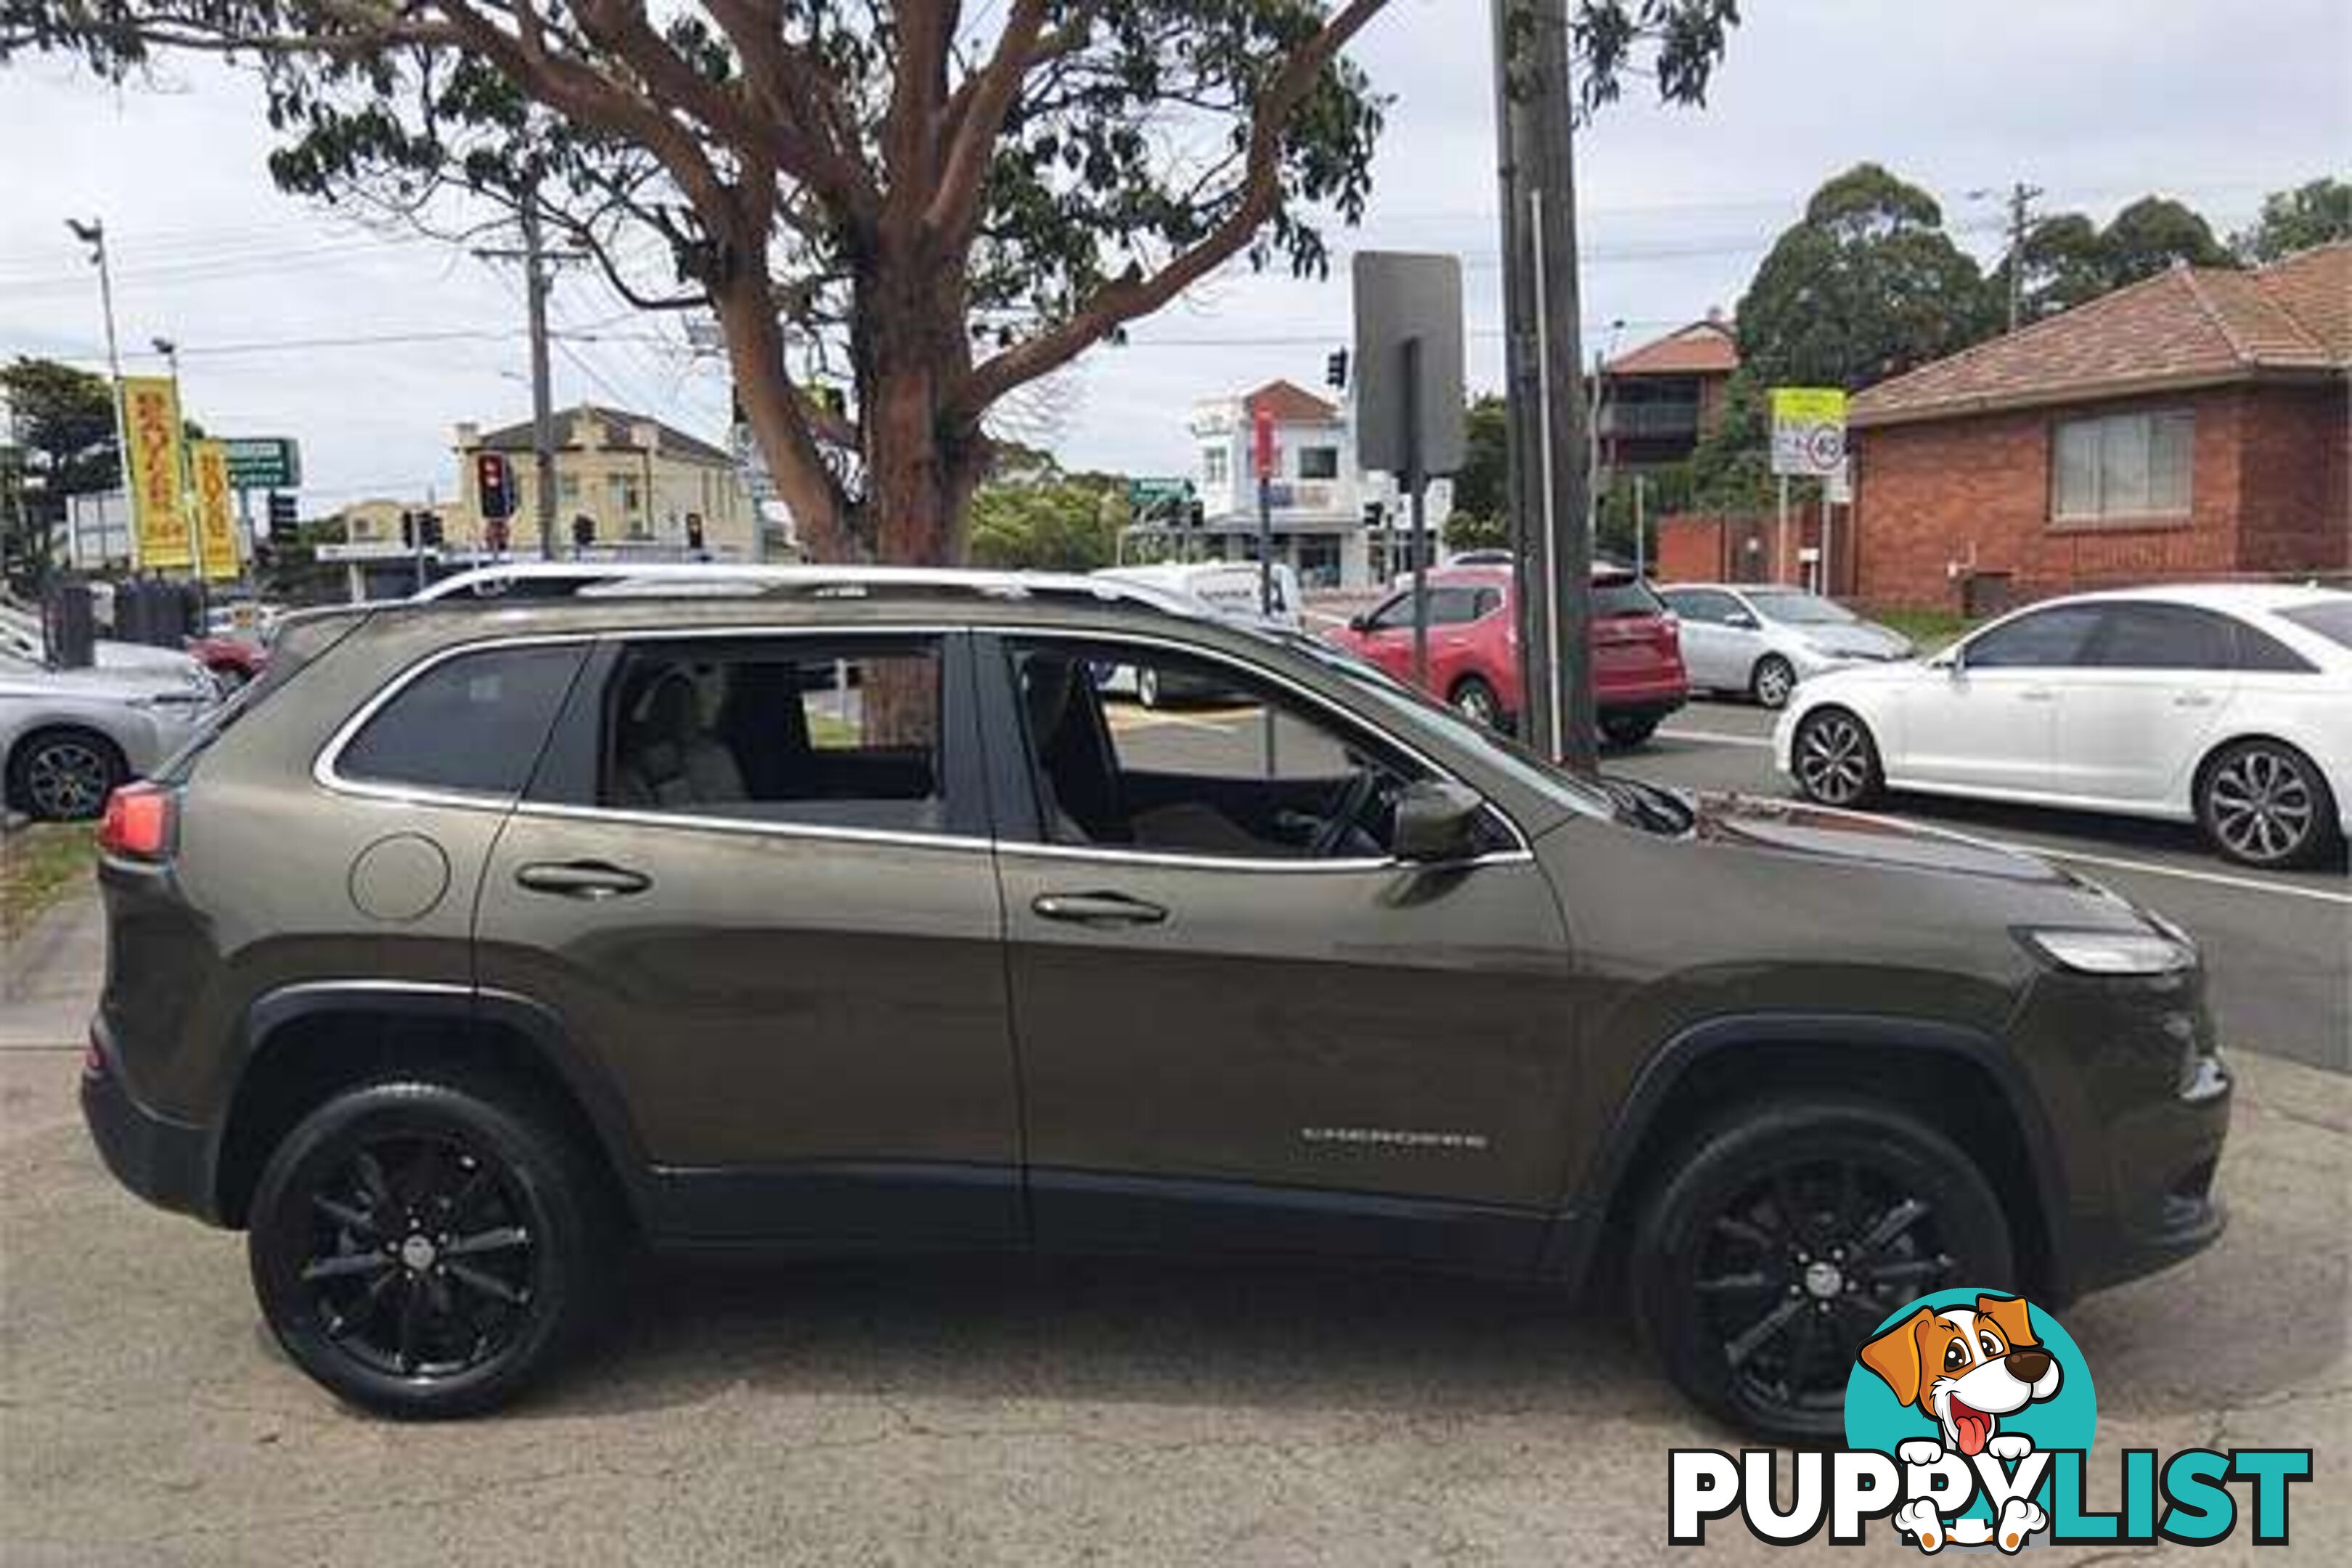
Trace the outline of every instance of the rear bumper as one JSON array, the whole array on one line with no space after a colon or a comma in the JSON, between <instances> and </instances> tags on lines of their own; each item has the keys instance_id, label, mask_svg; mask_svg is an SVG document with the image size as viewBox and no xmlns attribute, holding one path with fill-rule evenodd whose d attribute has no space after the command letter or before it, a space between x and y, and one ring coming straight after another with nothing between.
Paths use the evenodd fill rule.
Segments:
<instances>
[{"instance_id":1,"label":"rear bumper","mask_svg":"<svg viewBox=\"0 0 2352 1568\"><path fill-rule=\"evenodd\" d=\"M217 1224L212 1201L212 1141L206 1128L176 1121L142 1105L122 1081L101 1028L92 1026L92 1051L80 1079L80 1101L85 1122L106 1166L122 1185L154 1205Z\"/></svg>"}]
</instances>

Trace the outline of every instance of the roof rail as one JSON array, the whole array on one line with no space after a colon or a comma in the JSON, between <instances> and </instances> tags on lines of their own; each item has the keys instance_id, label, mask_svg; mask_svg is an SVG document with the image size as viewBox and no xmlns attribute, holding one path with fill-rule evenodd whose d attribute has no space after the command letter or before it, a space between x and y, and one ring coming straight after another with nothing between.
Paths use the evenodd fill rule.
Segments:
<instances>
[{"instance_id":1,"label":"roof rail","mask_svg":"<svg viewBox=\"0 0 2352 1568\"><path fill-rule=\"evenodd\" d=\"M691 598L739 595L856 598L901 594L1009 598L1065 597L1099 603L1139 605L1169 614L1199 616L1206 607L1182 595L1108 577L1060 573L873 565L773 565L722 563L523 562L472 569L439 581L412 596L411 602L490 601L565 598Z\"/></svg>"}]
</instances>

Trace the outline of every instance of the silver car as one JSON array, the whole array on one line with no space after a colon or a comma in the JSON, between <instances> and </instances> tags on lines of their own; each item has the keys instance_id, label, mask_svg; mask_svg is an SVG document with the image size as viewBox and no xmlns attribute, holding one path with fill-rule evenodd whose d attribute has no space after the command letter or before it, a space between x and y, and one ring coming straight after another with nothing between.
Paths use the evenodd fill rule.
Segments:
<instances>
[{"instance_id":1,"label":"silver car","mask_svg":"<svg viewBox=\"0 0 2352 1568\"><path fill-rule=\"evenodd\" d=\"M1767 709L1782 709L1800 681L1831 670L1910 658L1917 652L1914 644L1898 631L1861 618L1831 599L1796 588L1768 584L1688 584L1663 586L1657 591L1679 618L1683 656L1693 688L1747 694Z\"/></svg>"},{"instance_id":2,"label":"silver car","mask_svg":"<svg viewBox=\"0 0 2352 1568\"><path fill-rule=\"evenodd\" d=\"M215 688L198 665L193 680L176 663L69 670L49 668L0 641L0 778L8 805L46 820L80 819L99 815L113 787L149 772L183 743L217 703Z\"/></svg>"}]
</instances>

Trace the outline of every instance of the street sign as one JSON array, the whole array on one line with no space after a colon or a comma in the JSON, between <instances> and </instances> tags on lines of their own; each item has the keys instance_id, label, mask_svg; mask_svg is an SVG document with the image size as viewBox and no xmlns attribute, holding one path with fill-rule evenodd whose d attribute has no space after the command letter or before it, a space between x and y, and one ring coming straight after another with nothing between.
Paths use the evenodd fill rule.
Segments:
<instances>
[{"instance_id":1,"label":"street sign","mask_svg":"<svg viewBox=\"0 0 2352 1568\"><path fill-rule=\"evenodd\" d=\"M239 490L291 489L299 488L302 479L298 443L291 437L228 437L220 442L226 454L231 488Z\"/></svg>"},{"instance_id":2,"label":"street sign","mask_svg":"<svg viewBox=\"0 0 2352 1568\"><path fill-rule=\"evenodd\" d=\"M1832 504L1848 505L1852 503L1852 463L1850 455L1823 479L1824 498Z\"/></svg>"},{"instance_id":3,"label":"street sign","mask_svg":"<svg viewBox=\"0 0 2352 1568\"><path fill-rule=\"evenodd\" d=\"M1780 387L1769 391L1772 423L1771 472L1780 476L1825 478L1842 468L1845 456L1846 395L1842 389Z\"/></svg>"},{"instance_id":4,"label":"street sign","mask_svg":"<svg viewBox=\"0 0 2352 1568\"><path fill-rule=\"evenodd\" d=\"M1465 448L1464 331L1460 261L1454 256L1360 251L1353 258L1355 333L1350 369L1355 378L1355 434L1360 464L1390 474L1451 475L1460 467Z\"/></svg>"},{"instance_id":5,"label":"street sign","mask_svg":"<svg viewBox=\"0 0 2352 1568\"><path fill-rule=\"evenodd\" d=\"M1187 479L1169 477L1148 477L1130 479L1129 489L1129 501L1138 505L1160 500L1188 499L1193 491L1192 481Z\"/></svg>"}]
</instances>

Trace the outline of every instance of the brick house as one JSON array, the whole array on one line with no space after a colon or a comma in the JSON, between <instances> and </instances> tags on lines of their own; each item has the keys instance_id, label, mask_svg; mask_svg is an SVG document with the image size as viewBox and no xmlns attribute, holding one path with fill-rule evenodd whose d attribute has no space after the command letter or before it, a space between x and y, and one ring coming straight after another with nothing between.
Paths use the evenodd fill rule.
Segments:
<instances>
[{"instance_id":1,"label":"brick house","mask_svg":"<svg viewBox=\"0 0 2352 1568\"><path fill-rule=\"evenodd\" d=\"M2352 447L2352 242L2315 247L2259 270L2178 268L1869 388L1853 400L1854 590L1867 603L1986 610L2052 593L2162 579L2343 573L2352 568L2352 498L2347 498L2347 447Z\"/></svg>"},{"instance_id":2,"label":"brick house","mask_svg":"<svg viewBox=\"0 0 2352 1568\"><path fill-rule=\"evenodd\" d=\"M1654 466L1687 458L1700 437L1720 423L1728 381L1740 363L1733 326L1717 310L1704 318L1613 358L1601 365L1595 432L1602 468L1609 472Z\"/></svg>"}]
</instances>

